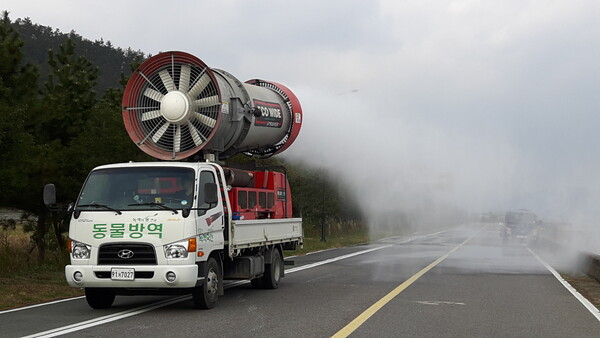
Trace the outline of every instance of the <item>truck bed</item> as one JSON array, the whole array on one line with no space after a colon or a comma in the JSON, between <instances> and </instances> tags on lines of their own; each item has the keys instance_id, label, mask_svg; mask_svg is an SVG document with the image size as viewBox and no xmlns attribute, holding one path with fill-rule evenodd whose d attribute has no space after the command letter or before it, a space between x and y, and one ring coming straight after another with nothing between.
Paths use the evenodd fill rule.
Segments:
<instances>
[{"instance_id":1,"label":"truck bed","mask_svg":"<svg viewBox=\"0 0 600 338\"><path fill-rule=\"evenodd\" d=\"M267 245L294 242L302 244L303 233L302 230L302 218L288 218L286 219L271 219L249 220L238 220L232 221L231 232L229 244L229 250L230 254L236 250L263 246Z\"/></svg>"}]
</instances>

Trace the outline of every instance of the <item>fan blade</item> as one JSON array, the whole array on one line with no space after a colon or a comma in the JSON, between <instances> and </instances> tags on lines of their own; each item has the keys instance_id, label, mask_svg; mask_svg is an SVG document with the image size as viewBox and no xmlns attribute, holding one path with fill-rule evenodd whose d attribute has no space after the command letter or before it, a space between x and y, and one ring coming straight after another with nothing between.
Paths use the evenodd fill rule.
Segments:
<instances>
[{"instance_id":1,"label":"fan blade","mask_svg":"<svg viewBox=\"0 0 600 338\"><path fill-rule=\"evenodd\" d=\"M150 111L143 113L142 114L141 120L144 121L145 121L157 118L161 116L161 114L159 110L152 110L154 111Z\"/></svg>"},{"instance_id":2,"label":"fan blade","mask_svg":"<svg viewBox=\"0 0 600 338\"><path fill-rule=\"evenodd\" d=\"M201 137L198 131L195 127L191 122L188 122L187 125L193 140L194 144L197 146L201 145L204 141L203 142L203 137Z\"/></svg>"},{"instance_id":3,"label":"fan blade","mask_svg":"<svg viewBox=\"0 0 600 338\"><path fill-rule=\"evenodd\" d=\"M191 69L190 65L182 65L181 68L181 72L179 80L179 84L178 89L183 92L187 92L189 88L189 83L190 79Z\"/></svg>"},{"instance_id":4,"label":"fan blade","mask_svg":"<svg viewBox=\"0 0 600 338\"><path fill-rule=\"evenodd\" d=\"M193 101L194 106L198 108L203 108L213 106L220 104L218 95L215 95L208 97Z\"/></svg>"},{"instance_id":5,"label":"fan blade","mask_svg":"<svg viewBox=\"0 0 600 338\"><path fill-rule=\"evenodd\" d=\"M217 120L207 116L206 116L197 112L194 112L193 116L200 122L205 125L209 127L214 128L216 124Z\"/></svg>"},{"instance_id":6,"label":"fan blade","mask_svg":"<svg viewBox=\"0 0 600 338\"><path fill-rule=\"evenodd\" d=\"M160 102L164 96L163 94L155 90L150 88L146 88L143 95L155 101Z\"/></svg>"},{"instance_id":7,"label":"fan blade","mask_svg":"<svg viewBox=\"0 0 600 338\"><path fill-rule=\"evenodd\" d=\"M174 139L174 147L173 149L175 153L179 152L180 151L181 139L181 129L180 125L176 125L176 129Z\"/></svg>"},{"instance_id":8,"label":"fan blade","mask_svg":"<svg viewBox=\"0 0 600 338\"><path fill-rule=\"evenodd\" d=\"M138 110L155 109L160 107L153 107L147 106L149 107L126 107L125 110L129 111Z\"/></svg>"},{"instance_id":9,"label":"fan blade","mask_svg":"<svg viewBox=\"0 0 600 338\"><path fill-rule=\"evenodd\" d=\"M159 74L163 83L168 92L172 91L176 89L173 80L167 70L163 70L159 72Z\"/></svg>"},{"instance_id":10,"label":"fan blade","mask_svg":"<svg viewBox=\"0 0 600 338\"><path fill-rule=\"evenodd\" d=\"M152 141L153 139L154 143L157 143L166 131L170 125L169 121L168 123L167 121L166 123L162 125L158 131L152 136Z\"/></svg>"},{"instance_id":11,"label":"fan blade","mask_svg":"<svg viewBox=\"0 0 600 338\"><path fill-rule=\"evenodd\" d=\"M193 86L188 93L189 94L191 98L196 98L206 87L210 82L211 80L208 74L203 74L199 80Z\"/></svg>"}]
</instances>

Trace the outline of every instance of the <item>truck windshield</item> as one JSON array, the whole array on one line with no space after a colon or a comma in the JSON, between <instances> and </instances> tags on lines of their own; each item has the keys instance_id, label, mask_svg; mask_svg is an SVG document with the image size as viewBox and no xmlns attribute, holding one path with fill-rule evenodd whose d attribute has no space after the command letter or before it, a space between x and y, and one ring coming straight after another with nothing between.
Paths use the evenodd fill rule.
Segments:
<instances>
[{"instance_id":1,"label":"truck windshield","mask_svg":"<svg viewBox=\"0 0 600 338\"><path fill-rule=\"evenodd\" d=\"M95 170L88 177L79 197L76 209L100 211L112 210L118 212L130 210L150 210L169 209L173 210L187 208L191 208L194 200L194 170L189 168L140 167L136 168L116 168Z\"/></svg>"},{"instance_id":2,"label":"truck windshield","mask_svg":"<svg viewBox=\"0 0 600 338\"><path fill-rule=\"evenodd\" d=\"M505 223L509 225L528 225L533 224L536 220L536 216L534 213L528 212L510 212L506 214L505 219Z\"/></svg>"}]
</instances>

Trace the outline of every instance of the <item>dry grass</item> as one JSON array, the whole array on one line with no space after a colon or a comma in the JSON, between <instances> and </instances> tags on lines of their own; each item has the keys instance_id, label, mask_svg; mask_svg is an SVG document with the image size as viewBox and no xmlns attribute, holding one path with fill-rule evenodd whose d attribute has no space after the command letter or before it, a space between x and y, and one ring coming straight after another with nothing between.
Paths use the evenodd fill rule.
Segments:
<instances>
[{"instance_id":1,"label":"dry grass","mask_svg":"<svg viewBox=\"0 0 600 338\"><path fill-rule=\"evenodd\" d=\"M316 226L304 225L304 243L303 248L299 248L293 252L286 252L290 255L297 255L317 251L334 248L364 244L369 242L369 234L364 224L352 221L346 222L333 221L329 220L326 226L325 237L325 241L322 241L322 234L320 226Z\"/></svg>"},{"instance_id":2,"label":"dry grass","mask_svg":"<svg viewBox=\"0 0 600 338\"><path fill-rule=\"evenodd\" d=\"M287 252L291 255L299 255L322 250L347 246L350 246L368 243L369 239L368 234L364 233L360 233L356 234L352 234L333 236L326 236L326 242L321 241L321 236L305 237L304 242L303 248L300 248L293 252Z\"/></svg>"},{"instance_id":3,"label":"dry grass","mask_svg":"<svg viewBox=\"0 0 600 338\"><path fill-rule=\"evenodd\" d=\"M31 234L24 232L20 225L13 228L0 229L0 311L65 298L83 295L82 291L68 286L64 276L64 266L67 262L68 258L64 252L58 252L48 251L44 263L39 263L37 259L37 251L32 249Z\"/></svg>"},{"instance_id":4,"label":"dry grass","mask_svg":"<svg viewBox=\"0 0 600 338\"><path fill-rule=\"evenodd\" d=\"M588 276L583 274L577 275L563 275L562 277L572 286L583 296L595 306L600 310L600 283L596 280Z\"/></svg>"},{"instance_id":5,"label":"dry grass","mask_svg":"<svg viewBox=\"0 0 600 338\"><path fill-rule=\"evenodd\" d=\"M0 311L5 310L67 298L79 296L83 295L83 290L70 287L66 283L63 271L56 271L54 272L48 272L30 276L21 276L13 278L0 278Z\"/></svg>"}]
</instances>

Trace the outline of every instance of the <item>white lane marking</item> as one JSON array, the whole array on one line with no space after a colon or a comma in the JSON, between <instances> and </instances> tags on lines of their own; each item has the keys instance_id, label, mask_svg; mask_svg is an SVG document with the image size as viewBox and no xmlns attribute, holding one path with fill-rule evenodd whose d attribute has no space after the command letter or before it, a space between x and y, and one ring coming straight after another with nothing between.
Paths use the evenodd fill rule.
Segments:
<instances>
[{"instance_id":1,"label":"white lane marking","mask_svg":"<svg viewBox=\"0 0 600 338\"><path fill-rule=\"evenodd\" d=\"M413 237L393 236L379 239L371 242L363 243L355 245L355 246L372 244L389 242L391 240L394 245L401 244L405 244L414 241L427 238L447 232L457 230L454 228L452 229L448 229L429 234L421 235L417 235ZM303 255L297 255L285 257L287 259L312 255L335 250L340 248L329 248L331 249L326 249L310 252ZM393 241L397 239L403 239L399 241Z\"/></svg>"},{"instance_id":2,"label":"white lane marking","mask_svg":"<svg viewBox=\"0 0 600 338\"><path fill-rule=\"evenodd\" d=\"M303 270L316 267L322 265L352 257L387 248L391 247L393 245L386 245L377 247L357 252L345 255L332 258L326 260L305 265L287 270L285 270L285 273L292 273Z\"/></svg>"},{"instance_id":3,"label":"white lane marking","mask_svg":"<svg viewBox=\"0 0 600 338\"><path fill-rule=\"evenodd\" d=\"M425 305L432 305L437 306L441 304L444 305L456 305L465 306L466 304L467 303L457 302L439 301L415 301L415 303L417 303Z\"/></svg>"},{"instance_id":4,"label":"white lane marking","mask_svg":"<svg viewBox=\"0 0 600 338\"><path fill-rule=\"evenodd\" d=\"M8 310L0 311L0 315L7 313L23 310L34 308L47 305L50 305L63 302L80 299L84 298L86 296L78 296L80 297L76 297L58 300L44 303L36 304L28 306L12 309Z\"/></svg>"},{"instance_id":5,"label":"white lane marking","mask_svg":"<svg viewBox=\"0 0 600 338\"><path fill-rule=\"evenodd\" d=\"M101 317L96 318L78 323L38 333L24 337L24 338L35 337L53 337L70 333L95 326L107 323L139 314L180 302L190 297L187 295L185 296L181 296L171 299L160 301L152 304L117 313Z\"/></svg>"},{"instance_id":6,"label":"white lane marking","mask_svg":"<svg viewBox=\"0 0 600 338\"><path fill-rule=\"evenodd\" d=\"M600 321L600 313L599 309L590 302L584 297L572 286L564 279L560 275L558 272L545 262L545 261L529 248L527 248L530 253L535 257L554 275L556 279L560 281L563 286L572 294L577 298L582 305L588 309L593 316L595 316L598 321Z\"/></svg>"},{"instance_id":7,"label":"white lane marking","mask_svg":"<svg viewBox=\"0 0 600 338\"><path fill-rule=\"evenodd\" d=\"M147 312L180 302L189 300L191 296L185 295L172 299L164 300L159 302L150 304L121 312L65 326L53 329L27 336L24 338L39 337L54 337L93 327ZM386 246L377 247L317 262L287 270L284 273L292 273L330 263L348 258L391 247L391 245L384 245ZM224 287L229 288L248 283L248 280L229 283Z\"/></svg>"}]
</instances>

